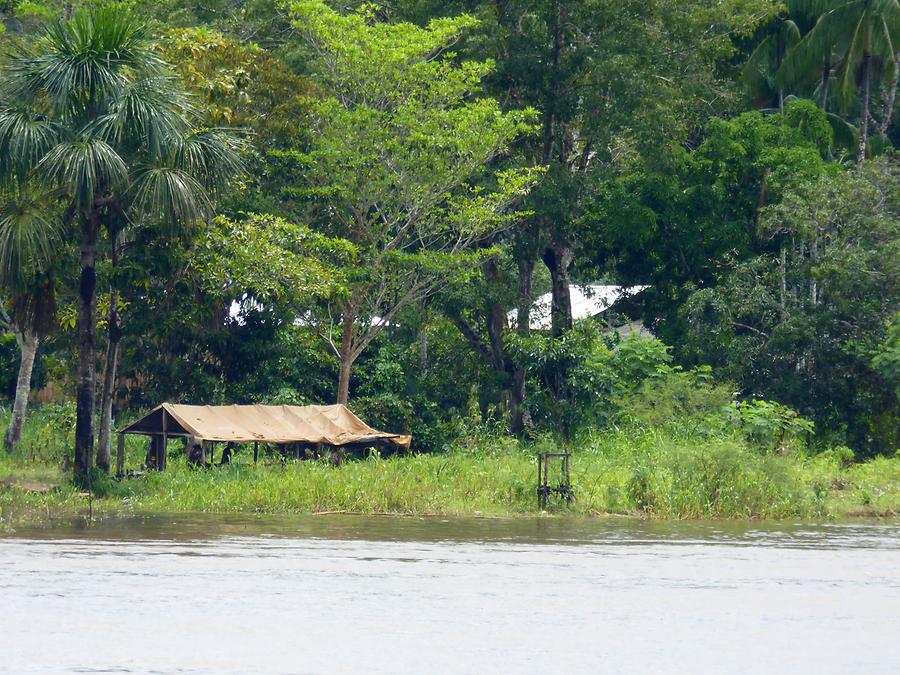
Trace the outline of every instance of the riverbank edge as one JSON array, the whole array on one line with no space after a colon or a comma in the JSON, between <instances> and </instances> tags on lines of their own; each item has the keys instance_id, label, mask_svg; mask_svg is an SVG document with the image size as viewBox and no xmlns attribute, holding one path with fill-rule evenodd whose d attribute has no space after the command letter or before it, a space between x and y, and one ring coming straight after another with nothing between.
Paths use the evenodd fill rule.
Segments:
<instances>
[{"instance_id":1,"label":"riverbank edge","mask_svg":"<svg viewBox=\"0 0 900 675\"><path fill-rule=\"evenodd\" d=\"M248 454L238 454L230 464L198 470L188 466L183 454L173 453L166 472L143 472L119 481L95 470L85 492L70 484L70 474L58 464L21 457L0 457L0 524L52 523L54 519L145 513L379 514L446 517L484 516L516 517L540 515L536 479L537 463L533 452L495 446L495 449L384 457L375 454L337 464L324 460L288 460L268 456L256 465ZM573 503L551 502L548 512L557 516L626 517L654 520L783 520L891 519L900 514L900 456L878 457L859 463L838 452L807 454L791 448L762 453L737 439L674 439L649 435L641 437L613 437L608 446L572 454Z\"/></svg>"},{"instance_id":2,"label":"riverbank edge","mask_svg":"<svg viewBox=\"0 0 900 675\"><path fill-rule=\"evenodd\" d=\"M575 511L567 508L499 513L485 513L475 510L462 510L427 512L405 511L303 510L236 510L232 509L206 510L168 510L136 508L119 499L94 498L82 493L49 495L31 493L8 486L0 495L0 536L14 536L19 529L50 530L78 525L85 526L113 519L127 520L151 517L207 517L222 516L265 517L269 516L290 517L375 517L405 519L463 519L496 520L546 519L555 520L625 520L651 522L748 522L769 523L786 522L816 524L900 524L900 513L892 509L878 509L868 506L848 505L846 509L831 512L824 516L802 517L789 516L781 518L739 517L674 517L639 511Z\"/></svg>"}]
</instances>

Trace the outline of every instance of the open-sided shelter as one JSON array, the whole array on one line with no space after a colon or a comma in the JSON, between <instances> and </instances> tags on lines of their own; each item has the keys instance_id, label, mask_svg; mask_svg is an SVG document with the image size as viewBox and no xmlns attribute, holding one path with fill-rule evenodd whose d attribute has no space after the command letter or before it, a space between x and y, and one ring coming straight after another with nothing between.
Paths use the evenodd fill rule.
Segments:
<instances>
[{"instance_id":1,"label":"open-sided shelter","mask_svg":"<svg viewBox=\"0 0 900 675\"><path fill-rule=\"evenodd\" d=\"M127 433L162 437L163 448L168 437L193 437L204 442L267 443L277 445L297 443L338 447L384 442L406 449L411 445L411 436L380 431L370 427L345 406L340 404L299 406L283 405L239 405L205 406L164 403L143 417L120 430L120 439ZM158 468L165 468L164 455L157 464Z\"/></svg>"}]
</instances>

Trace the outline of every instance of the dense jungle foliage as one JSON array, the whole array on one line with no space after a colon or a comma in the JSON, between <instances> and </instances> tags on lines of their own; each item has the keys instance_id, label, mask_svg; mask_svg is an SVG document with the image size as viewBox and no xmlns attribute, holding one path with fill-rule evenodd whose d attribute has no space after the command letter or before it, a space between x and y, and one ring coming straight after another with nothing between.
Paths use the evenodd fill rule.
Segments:
<instances>
[{"instance_id":1,"label":"dense jungle foliage","mask_svg":"<svg viewBox=\"0 0 900 675\"><path fill-rule=\"evenodd\" d=\"M895 0L395 0L372 2L309 0L60 2L0 1L0 383L11 412L5 447L18 446L29 400L71 424L75 476L110 465L110 430L161 401L193 403L347 403L372 426L414 434L416 450L435 453L484 434L596 446L598 434L645 433L674 424L723 439L736 434L762 454L796 442L812 454L830 447L863 458L896 453L900 439L900 156L896 98L900 73L900 4ZM591 284L647 286L596 317L573 318L570 287ZM549 328L532 329L527 316L536 297L552 295ZM637 503L645 493L629 473L620 498Z\"/></svg>"}]
</instances>

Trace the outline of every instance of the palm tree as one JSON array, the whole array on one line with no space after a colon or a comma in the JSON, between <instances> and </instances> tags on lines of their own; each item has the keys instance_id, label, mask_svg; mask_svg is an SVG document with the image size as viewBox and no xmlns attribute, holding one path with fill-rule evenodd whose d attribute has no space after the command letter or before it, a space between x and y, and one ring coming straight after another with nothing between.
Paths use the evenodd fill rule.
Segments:
<instances>
[{"instance_id":1,"label":"palm tree","mask_svg":"<svg viewBox=\"0 0 900 675\"><path fill-rule=\"evenodd\" d=\"M872 80L878 65L884 74L892 74L896 66L895 47L900 39L900 0L808 0L802 3L807 11L819 15L816 23L786 60L779 75L781 80L798 80L808 73L817 71L825 64L830 64L833 54L840 60L837 87L838 100L843 110L849 109L855 93L859 92L858 148L857 157L860 162L866 157L869 122L871 118L870 105Z\"/></svg>"},{"instance_id":2,"label":"palm tree","mask_svg":"<svg viewBox=\"0 0 900 675\"><path fill-rule=\"evenodd\" d=\"M96 344L96 267L99 237L124 226L159 221L185 229L210 215L209 190L219 187L240 170L237 142L221 130L197 128L198 116L166 65L153 52L142 25L131 15L109 8L76 12L72 18L48 24L34 46L16 48L8 58L0 98L0 172L26 174L50 188L63 191L67 203L63 224L76 226L80 252L76 440L74 468L76 480L83 478L91 468L93 448ZM100 456L98 465L108 469L109 458Z\"/></svg>"},{"instance_id":3,"label":"palm tree","mask_svg":"<svg viewBox=\"0 0 900 675\"><path fill-rule=\"evenodd\" d=\"M3 298L0 302L0 326L14 334L21 355L11 419L4 437L4 447L11 453L19 443L31 388L31 377L40 341L53 329L56 314L54 278L51 270L59 248L59 228L52 216L53 208L52 198L33 193L33 186L22 187L14 179L3 184L4 195L8 195L0 204L0 286Z\"/></svg>"},{"instance_id":4,"label":"palm tree","mask_svg":"<svg viewBox=\"0 0 900 675\"><path fill-rule=\"evenodd\" d=\"M801 32L795 20L790 15L777 18L767 29L766 33L752 52L742 71L742 79L750 87L755 99L766 101L775 100L779 111L784 113L784 86L774 77L791 50L801 40Z\"/></svg>"}]
</instances>

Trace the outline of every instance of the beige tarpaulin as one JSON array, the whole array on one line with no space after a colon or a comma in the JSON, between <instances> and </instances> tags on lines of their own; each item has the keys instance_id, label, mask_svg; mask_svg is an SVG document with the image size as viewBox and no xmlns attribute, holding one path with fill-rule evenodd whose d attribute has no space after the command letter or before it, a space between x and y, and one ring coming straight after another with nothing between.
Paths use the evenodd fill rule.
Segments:
<instances>
[{"instance_id":1,"label":"beige tarpaulin","mask_svg":"<svg viewBox=\"0 0 900 675\"><path fill-rule=\"evenodd\" d=\"M120 430L120 433L155 435L165 433L170 436L193 436L205 441L262 442L278 444L298 442L339 446L386 440L404 448L410 447L411 436L388 433L371 428L343 405L320 405L300 406L278 405L246 405L200 406L164 403L140 419Z\"/></svg>"}]
</instances>

